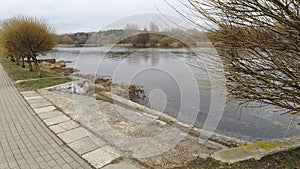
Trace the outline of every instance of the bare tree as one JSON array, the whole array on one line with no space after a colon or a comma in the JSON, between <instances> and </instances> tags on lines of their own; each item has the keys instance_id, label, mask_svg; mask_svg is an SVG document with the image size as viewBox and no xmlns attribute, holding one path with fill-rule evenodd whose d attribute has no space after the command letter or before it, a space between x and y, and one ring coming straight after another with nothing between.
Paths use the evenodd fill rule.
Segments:
<instances>
[{"instance_id":1,"label":"bare tree","mask_svg":"<svg viewBox=\"0 0 300 169\"><path fill-rule=\"evenodd\" d=\"M74 42L72 38L68 35L64 35L62 39L62 43L65 44L74 44Z\"/></svg>"},{"instance_id":2,"label":"bare tree","mask_svg":"<svg viewBox=\"0 0 300 169\"><path fill-rule=\"evenodd\" d=\"M52 50L55 45L56 41L56 37L53 31L44 21L34 18L27 17L23 16L17 16L19 17L14 17L10 19L5 20L2 25L2 28L0 34L0 44L4 47L7 54L14 56L16 58L23 58L27 57L29 64L29 69L32 69L30 60L33 61L38 73L38 78L42 77L41 71L37 59L37 55L44 54Z\"/></svg>"},{"instance_id":3,"label":"bare tree","mask_svg":"<svg viewBox=\"0 0 300 169\"><path fill-rule=\"evenodd\" d=\"M199 26L208 30L207 35L214 44L223 60L224 60L229 92L235 97L244 101L257 101L277 106L286 110L286 113L295 114L300 112L300 0L190 0L180 1L191 13L187 14L175 7L172 7L186 18ZM209 23L209 27L197 24L200 23L195 21L195 17L198 22L200 18L205 22Z\"/></svg>"}]
</instances>

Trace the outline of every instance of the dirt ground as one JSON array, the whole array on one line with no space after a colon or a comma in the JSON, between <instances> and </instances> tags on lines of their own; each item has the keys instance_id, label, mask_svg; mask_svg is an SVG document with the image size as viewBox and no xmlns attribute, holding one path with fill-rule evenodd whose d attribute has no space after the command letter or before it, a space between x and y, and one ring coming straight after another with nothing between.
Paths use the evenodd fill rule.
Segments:
<instances>
[{"instance_id":1,"label":"dirt ground","mask_svg":"<svg viewBox=\"0 0 300 169\"><path fill-rule=\"evenodd\" d=\"M192 162L184 165L183 167L175 168L173 169L221 169L228 168L237 169L235 168L244 169L270 169L268 168L277 169L293 169L300 168L300 148L298 148L298 149L281 152L271 155L265 157L259 160L258 161L253 159L233 164L228 164L217 161L210 158L206 159L202 159L198 158Z\"/></svg>"}]
</instances>

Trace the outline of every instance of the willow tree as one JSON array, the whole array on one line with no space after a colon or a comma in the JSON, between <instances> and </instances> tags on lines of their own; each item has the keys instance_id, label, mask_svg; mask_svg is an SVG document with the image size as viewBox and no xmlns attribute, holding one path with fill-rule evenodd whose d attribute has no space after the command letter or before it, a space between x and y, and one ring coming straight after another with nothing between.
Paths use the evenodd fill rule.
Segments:
<instances>
[{"instance_id":1,"label":"willow tree","mask_svg":"<svg viewBox=\"0 0 300 169\"><path fill-rule=\"evenodd\" d=\"M188 14L175 7L173 8L183 15L182 16L208 31L208 37L214 42L215 46L224 62L228 85L229 92L235 97L246 102L257 101L277 106L286 110L286 113L295 114L300 112L300 0L185 0L178 0L191 12ZM199 24L199 19L208 23L204 26Z\"/></svg>"},{"instance_id":2,"label":"willow tree","mask_svg":"<svg viewBox=\"0 0 300 169\"><path fill-rule=\"evenodd\" d=\"M22 58L22 59L27 58L29 65L29 69L31 69L31 60L33 61L35 66L38 73L38 78L42 77L41 71L37 59L37 55L43 55L52 50L53 47L55 47L56 37L52 29L47 24L47 23L40 19L23 16L19 16L9 19L5 20L2 24L0 35L0 44L4 47L7 54L12 56L17 59Z\"/></svg>"}]
</instances>

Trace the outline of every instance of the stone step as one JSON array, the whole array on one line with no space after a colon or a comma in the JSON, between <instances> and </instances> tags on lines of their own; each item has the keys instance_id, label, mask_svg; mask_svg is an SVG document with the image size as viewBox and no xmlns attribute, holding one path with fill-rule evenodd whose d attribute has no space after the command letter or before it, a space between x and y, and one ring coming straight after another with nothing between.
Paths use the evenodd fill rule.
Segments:
<instances>
[{"instance_id":1,"label":"stone step","mask_svg":"<svg viewBox=\"0 0 300 169\"><path fill-rule=\"evenodd\" d=\"M273 154L282 151L293 149L300 147L300 135L297 135L299 136L295 136L286 138L279 138L260 141L248 144L243 145L238 147L228 148L230 149L224 149L216 152L211 155L212 158L223 162L229 163L233 163L243 161L250 159L254 159L258 160L265 156Z\"/></svg>"}]
</instances>

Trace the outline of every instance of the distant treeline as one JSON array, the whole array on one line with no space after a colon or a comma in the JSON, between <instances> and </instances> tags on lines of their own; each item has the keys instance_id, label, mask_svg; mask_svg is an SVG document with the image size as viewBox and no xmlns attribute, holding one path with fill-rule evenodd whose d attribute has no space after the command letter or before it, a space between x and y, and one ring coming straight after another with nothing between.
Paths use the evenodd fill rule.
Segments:
<instances>
[{"instance_id":1,"label":"distant treeline","mask_svg":"<svg viewBox=\"0 0 300 169\"><path fill-rule=\"evenodd\" d=\"M176 29L155 32L151 31L147 31L147 29L142 30L134 29L114 29L116 30L111 30L95 32L80 32L67 34L57 35L57 43L61 45L79 45L77 46L86 45L101 46L119 44L124 45L128 45L140 47L180 47L184 46L184 42L188 42L193 45L197 46L197 43L202 42L208 42L208 40L205 35L197 30L193 29L188 30Z\"/></svg>"}]
</instances>

